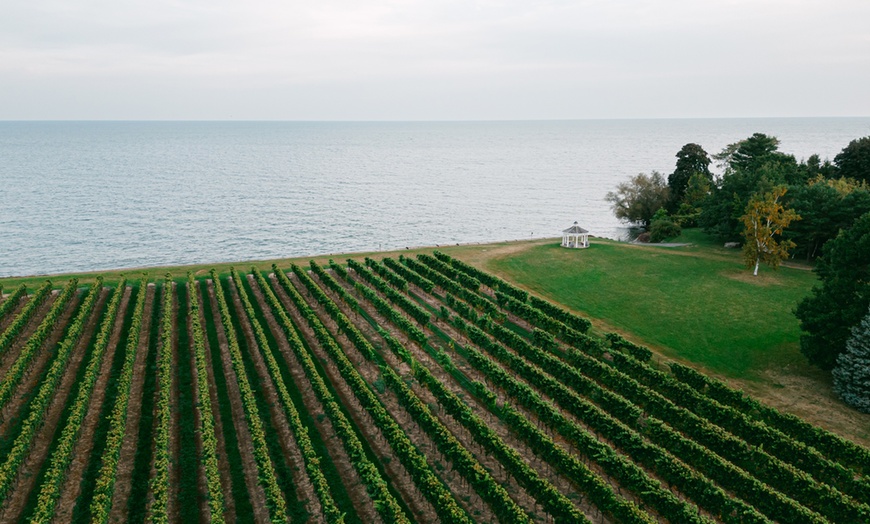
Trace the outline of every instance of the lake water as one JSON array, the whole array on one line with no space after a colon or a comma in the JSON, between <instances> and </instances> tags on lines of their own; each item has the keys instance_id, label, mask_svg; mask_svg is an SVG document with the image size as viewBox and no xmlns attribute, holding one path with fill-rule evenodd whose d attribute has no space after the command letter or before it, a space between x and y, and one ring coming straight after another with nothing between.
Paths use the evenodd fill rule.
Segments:
<instances>
[{"instance_id":1,"label":"lake water","mask_svg":"<svg viewBox=\"0 0 870 524\"><path fill-rule=\"evenodd\" d=\"M639 172L672 172L676 153L687 142L698 142L711 154L758 131L780 137L782 150L803 159L814 153L831 160L850 140L870 134L870 118L789 119L627 120L517 122L402 122L380 123L298 122L0 122L0 276L271 258L427 245L554 237L576 220L595 236L618 237L622 232L603 197L618 183Z\"/></svg>"}]
</instances>

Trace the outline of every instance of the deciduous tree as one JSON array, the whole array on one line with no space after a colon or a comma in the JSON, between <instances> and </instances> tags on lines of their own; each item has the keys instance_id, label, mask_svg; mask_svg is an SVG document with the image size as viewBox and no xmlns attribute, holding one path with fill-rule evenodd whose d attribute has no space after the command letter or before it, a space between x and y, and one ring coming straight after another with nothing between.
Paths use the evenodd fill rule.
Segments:
<instances>
[{"instance_id":1,"label":"deciduous tree","mask_svg":"<svg viewBox=\"0 0 870 524\"><path fill-rule=\"evenodd\" d=\"M812 295L802 300L795 311L803 332L800 340L801 350L811 363L828 370L833 368L837 358L845 349L851 328L861 320L870 306L870 212L854 222L851 228L840 232L837 237L827 242L814 270L821 282L813 288Z\"/></svg>"},{"instance_id":2,"label":"deciduous tree","mask_svg":"<svg viewBox=\"0 0 870 524\"><path fill-rule=\"evenodd\" d=\"M781 261L788 257L788 251L796 245L793 241L780 239L783 231L792 221L800 220L800 216L793 210L785 208L781 200L787 190L785 186L778 186L769 193L757 195L751 199L742 218L745 229L744 257L748 267L754 266L753 274L757 276L760 263L764 263L776 269Z\"/></svg>"},{"instance_id":3,"label":"deciduous tree","mask_svg":"<svg viewBox=\"0 0 870 524\"><path fill-rule=\"evenodd\" d=\"M661 173L654 171L649 175L641 173L633 177L628 181L617 185L616 191L610 192L606 195L606 200L612 204L612 208L617 218L645 226L649 224L656 211L666 206L668 199L669 190L665 179Z\"/></svg>"},{"instance_id":4,"label":"deciduous tree","mask_svg":"<svg viewBox=\"0 0 870 524\"><path fill-rule=\"evenodd\" d=\"M838 166L840 176L870 182L870 135L859 139L853 140L834 158L834 163Z\"/></svg>"}]
</instances>

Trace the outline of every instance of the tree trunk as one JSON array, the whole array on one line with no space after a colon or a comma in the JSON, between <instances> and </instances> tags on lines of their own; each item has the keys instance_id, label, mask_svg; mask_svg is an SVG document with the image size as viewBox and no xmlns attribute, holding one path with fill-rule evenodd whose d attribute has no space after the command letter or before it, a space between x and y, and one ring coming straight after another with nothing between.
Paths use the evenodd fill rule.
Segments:
<instances>
[{"instance_id":1,"label":"tree trunk","mask_svg":"<svg viewBox=\"0 0 870 524\"><path fill-rule=\"evenodd\" d=\"M756 261L754 270L753 275L756 276L757 276L759 267L760 260L758 258Z\"/></svg>"}]
</instances>

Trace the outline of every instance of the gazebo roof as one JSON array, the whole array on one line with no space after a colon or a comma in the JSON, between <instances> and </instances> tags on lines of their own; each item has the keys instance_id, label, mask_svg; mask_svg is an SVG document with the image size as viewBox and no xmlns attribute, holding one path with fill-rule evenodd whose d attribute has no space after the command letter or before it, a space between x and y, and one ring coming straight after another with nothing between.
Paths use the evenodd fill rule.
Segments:
<instances>
[{"instance_id":1,"label":"gazebo roof","mask_svg":"<svg viewBox=\"0 0 870 524\"><path fill-rule=\"evenodd\" d=\"M573 226L567 229L563 230L563 233L572 234L584 234L589 232L578 225L578 222L575 221Z\"/></svg>"}]
</instances>

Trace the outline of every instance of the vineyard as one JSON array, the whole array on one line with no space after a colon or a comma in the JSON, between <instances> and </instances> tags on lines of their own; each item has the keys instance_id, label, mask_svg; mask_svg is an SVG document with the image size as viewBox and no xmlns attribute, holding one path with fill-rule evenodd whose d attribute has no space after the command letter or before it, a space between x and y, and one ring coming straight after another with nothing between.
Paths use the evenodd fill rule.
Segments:
<instances>
[{"instance_id":1,"label":"vineyard","mask_svg":"<svg viewBox=\"0 0 870 524\"><path fill-rule=\"evenodd\" d=\"M101 280L5 290L0 313L0 522L246 522L407 523L416 522L715 523L870 523L870 450L770 407L686 366L656 362L650 350L614 334L593 335L589 321L439 251L414 257L355 260L260 271L188 275L185 279L137 277L108 286Z\"/></svg>"}]
</instances>

